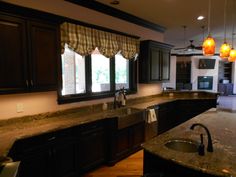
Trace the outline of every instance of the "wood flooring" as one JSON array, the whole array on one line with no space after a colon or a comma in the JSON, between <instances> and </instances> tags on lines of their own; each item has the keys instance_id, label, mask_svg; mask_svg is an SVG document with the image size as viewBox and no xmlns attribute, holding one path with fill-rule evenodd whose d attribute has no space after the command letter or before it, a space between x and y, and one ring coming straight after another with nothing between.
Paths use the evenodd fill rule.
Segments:
<instances>
[{"instance_id":1,"label":"wood flooring","mask_svg":"<svg viewBox=\"0 0 236 177\"><path fill-rule=\"evenodd\" d=\"M112 167L104 166L101 167L84 175L83 177L141 177L143 174L143 150L141 150L125 159L124 159L117 163L113 166Z\"/></svg>"}]
</instances>

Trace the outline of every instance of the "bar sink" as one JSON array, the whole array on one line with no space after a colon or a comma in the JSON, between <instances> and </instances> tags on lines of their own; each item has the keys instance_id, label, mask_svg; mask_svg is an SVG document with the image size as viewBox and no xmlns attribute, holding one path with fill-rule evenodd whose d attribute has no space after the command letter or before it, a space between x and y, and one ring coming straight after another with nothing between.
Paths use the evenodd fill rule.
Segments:
<instances>
[{"instance_id":1,"label":"bar sink","mask_svg":"<svg viewBox=\"0 0 236 177\"><path fill-rule=\"evenodd\" d=\"M173 150L183 152L189 153L193 153L198 152L199 143L195 141L188 139L174 139L167 141L165 144L166 147Z\"/></svg>"}]
</instances>

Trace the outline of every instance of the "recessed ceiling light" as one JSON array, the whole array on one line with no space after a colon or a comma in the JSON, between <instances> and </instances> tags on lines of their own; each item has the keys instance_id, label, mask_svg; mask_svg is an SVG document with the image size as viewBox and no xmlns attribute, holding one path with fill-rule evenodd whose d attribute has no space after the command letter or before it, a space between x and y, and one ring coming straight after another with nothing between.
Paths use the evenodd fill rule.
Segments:
<instances>
[{"instance_id":1,"label":"recessed ceiling light","mask_svg":"<svg viewBox=\"0 0 236 177\"><path fill-rule=\"evenodd\" d=\"M113 0L109 3L113 5L118 5L120 3L119 0Z\"/></svg>"},{"instance_id":2,"label":"recessed ceiling light","mask_svg":"<svg viewBox=\"0 0 236 177\"><path fill-rule=\"evenodd\" d=\"M199 16L198 15L197 20L202 20L206 17L202 16Z\"/></svg>"}]
</instances>

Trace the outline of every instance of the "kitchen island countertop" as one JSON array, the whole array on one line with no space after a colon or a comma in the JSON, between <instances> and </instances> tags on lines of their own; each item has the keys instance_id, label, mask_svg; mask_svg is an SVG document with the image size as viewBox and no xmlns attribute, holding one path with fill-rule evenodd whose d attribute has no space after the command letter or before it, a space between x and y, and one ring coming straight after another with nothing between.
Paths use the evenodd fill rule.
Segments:
<instances>
[{"instance_id":1,"label":"kitchen island countertop","mask_svg":"<svg viewBox=\"0 0 236 177\"><path fill-rule=\"evenodd\" d=\"M168 161L171 161L179 165L202 172L208 174L219 176L236 176L236 115L235 113L229 112L219 111L213 108L174 128L156 137L143 144L144 150L152 154ZM200 133L203 133L205 138L205 148L207 145L207 137L204 130L200 127L196 127L194 130L190 130L190 126L194 123L199 123L203 124L209 128L212 137L214 152L209 152L205 151L205 156L199 156L197 152L195 153L186 153L173 150L167 148L165 144L168 140L178 138L185 138L194 140L200 142Z\"/></svg>"}]
</instances>

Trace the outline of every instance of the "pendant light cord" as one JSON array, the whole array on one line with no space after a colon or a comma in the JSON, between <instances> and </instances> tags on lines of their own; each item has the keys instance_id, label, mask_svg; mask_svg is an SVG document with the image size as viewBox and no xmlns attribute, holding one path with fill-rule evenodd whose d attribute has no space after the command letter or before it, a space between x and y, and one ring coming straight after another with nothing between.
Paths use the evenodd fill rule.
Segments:
<instances>
[{"instance_id":1,"label":"pendant light cord","mask_svg":"<svg viewBox=\"0 0 236 177\"><path fill-rule=\"evenodd\" d=\"M234 22L235 18L234 11L233 9L232 12L232 18L233 22L232 27L232 48L234 48L234 35L235 35L234 31L234 27L235 23ZM233 1L233 8L234 10L235 5L235 1Z\"/></svg>"},{"instance_id":2,"label":"pendant light cord","mask_svg":"<svg viewBox=\"0 0 236 177\"><path fill-rule=\"evenodd\" d=\"M210 22L211 9L211 0L209 0L208 13L208 37L210 34L210 24L211 20Z\"/></svg>"},{"instance_id":3,"label":"pendant light cord","mask_svg":"<svg viewBox=\"0 0 236 177\"><path fill-rule=\"evenodd\" d=\"M225 0L224 9L224 43L226 43L226 10L227 4L227 0Z\"/></svg>"}]
</instances>

